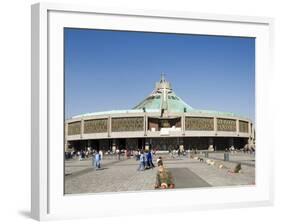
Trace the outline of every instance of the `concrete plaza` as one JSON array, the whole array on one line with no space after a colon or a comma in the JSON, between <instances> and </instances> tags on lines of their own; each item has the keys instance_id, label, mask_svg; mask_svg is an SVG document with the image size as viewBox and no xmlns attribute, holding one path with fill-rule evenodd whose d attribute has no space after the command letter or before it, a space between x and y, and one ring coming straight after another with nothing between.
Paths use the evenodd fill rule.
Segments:
<instances>
[{"instance_id":1,"label":"concrete plaza","mask_svg":"<svg viewBox=\"0 0 281 224\"><path fill-rule=\"evenodd\" d=\"M65 193L68 194L94 193L109 192L134 191L145 190L154 190L157 168L141 171L137 171L139 161L136 161L133 157L129 159L121 157L121 161L113 156L104 156L102 163L101 169L95 170L92 166L92 162L91 158L81 161L77 159L65 160ZM206 159L203 154L195 155L205 160L203 162L196 159L183 156L180 157L176 156L173 158L167 154L160 155L163 159L164 164L171 172L174 178L176 188L196 188L205 187L228 186L251 185L255 184L255 158L254 154L234 153L229 156L230 161L223 161L223 153L210 153ZM242 165L242 171L239 173L229 173L228 170L232 169L239 161ZM206 163L207 159L211 160L216 163L210 166ZM155 166L159 154L153 157ZM219 168L220 164L225 167Z\"/></svg>"}]
</instances>

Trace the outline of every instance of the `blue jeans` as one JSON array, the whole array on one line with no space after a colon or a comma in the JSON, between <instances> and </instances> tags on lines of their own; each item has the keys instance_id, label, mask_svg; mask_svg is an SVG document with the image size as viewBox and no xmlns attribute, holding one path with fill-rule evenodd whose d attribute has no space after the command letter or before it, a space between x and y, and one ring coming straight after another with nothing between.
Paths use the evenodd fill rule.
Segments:
<instances>
[{"instance_id":1,"label":"blue jeans","mask_svg":"<svg viewBox=\"0 0 281 224\"><path fill-rule=\"evenodd\" d=\"M148 166L151 168L155 167L152 160L148 160Z\"/></svg>"},{"instance_id":2,"label":"blue jeans","mask_svg":"<svg viewBox=\"0 0 281 224\"><path fill-rule=\"evenodd\" d=\"M145 166L145 162L140 162L139 165L138 169L136 170L141 171L139 170L143 171Z\"/></svg>"},{"instance_id":3,"label":"blue jeans","mask_svg":"<svg viewBox=\"0 0 281 224\"><path fill-rule=\"evenodd\" d=\"M96 169L101 167L100 162L100 160L97 160L95 163L95 165Z\"/></svg>"}]
</instances>

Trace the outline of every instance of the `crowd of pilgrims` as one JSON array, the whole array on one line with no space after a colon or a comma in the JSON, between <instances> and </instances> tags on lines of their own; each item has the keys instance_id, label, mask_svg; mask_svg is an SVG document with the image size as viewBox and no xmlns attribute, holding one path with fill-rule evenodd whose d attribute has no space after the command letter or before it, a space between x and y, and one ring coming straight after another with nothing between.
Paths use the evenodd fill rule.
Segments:
<instances>
[{"instance_id":1,"label":"crowd of pilgrims","mask_svg":"<svg viewBox=\"0 0 281 224\"><path fill-rule=\"evenodd\" d=\"M74 150L65 152L65 159L75 159L79 158L79 160L83 160L94 156L98 153L102 155L100 156L102 157L104 153L107 157L113 158L117 158L119 160L122 158L128 158L135 157L136 160L143 160L142 155L144 155L144 160L147 156L148 153L150 159L150 154L155 155L158 150L156 149L148 149L150 150L138 149L134 150L128 149L123 149L121 150L117 148L114 153L112 150L96 150L89 147L87 149L81 150ZM170 156L172 157L179 156L183 155L184 156L188 154L188 152L190 152L196 154L201 151L196 148L194 148L186 150L182 150L177 146L176 148L172 150L168 150ZM255 148L254 145L250 146L251 145L246 144L243 148L237 149L232 146L228 148L225 148L224 152L239 152L250 153L250 154L255 152Z\"/></svg>"},{"instance_id":2,"label":"crowd of pilgrims","mask_svg":"<svg viewBox=\"0 0 281 224\"><path fill-rule=\"evenodd\" d=\"M103 157L103 155L105 155L109 158L115 158L119 160L122 158L128 158L135 157L136 160L143 160L144 156L144 160L148 157L149 160L152 155L155 155L158 150L156 149L145 149L147 150L141 149L132 150L130 149L123 149L121 150L117 148L114 153L112 150L99 150L91 149L89 146L87 149L81 150L74 150L65 152L65 159L75 159L79 158L79 160L82 160L90 158L94 156L98 153ZM169 149L169 154L173 157L177 155L185 155L186 153L187 152L181 150L177 147L176 149L170 150Z\"/></svg>"},{"instance_id":3,"label":"crowd of pilgrims","mask_svg":"<svg viewBox=\"0 0 281 224\"><path fill-rule=\"evenodd\" d=\"M101 169L101 162L104 156L104 154L108 158L119 160L127 158L128 159L134 157L138 164L137 171L143 171L149 169L153 169L155 166L153 162L153 159L156 155L157 150L155 149L151 150L151 149L142 150L144 149L130 150L121 150L117 148L114 153L113 151L97 150L91 149L90 147L85 150L67 152L65 155L66 159L77 159L77 158L81 161L92 157L92 167L96 169L96 170ZM175 188L173 177L170 171L163 164L163 160L161 156L156 159L156 166L158 167L156 175L156 182L154 188L156 189L160 189ZM175 157L176 155L180 157L181 155L185 156L189 151L193 154L197 154L197 150L181 150L178 146L175 150L169 150L170 157ZM245 152L246 149L251 153L255 151L249 147L245 149L245 148L238 150L234 148L226 148L225 151L233 152L237 150L237 151L241 151Z\"/></svg>"},{"instance_id":4,"label":"crowd of pilgrims","mask_svg":"<svg viewBox=\"0 0 281 224\"><path fill-rule=\"evenodd\" d=\"M147 169L152 169L156 167L153 162L153 158L156 154L156 150L149 150L151 149L143 150L121 150L117 149L114 154L115 154L117 160L121 160L121 155L124 157L130 158L133 156L139 163L137 171L143 171ZM156 175L156 181L154 187L156 189L160 189L175 188L173 177L170 171L164 166L162 157L160 155L156 161L157 170ZM101 162L103 158L103 154L104 154L103 150L83 150L79 151L73 151L68 153L68 157L74 159L79 158L79 160L84 160L91 157L92 159L92 165L96 170L101 169ZM180 150L174 150L169 153L175 154L177 151L180 156ZM107 152L106 155L114 155L111 153Z\"/></svg>"}]
</instances>

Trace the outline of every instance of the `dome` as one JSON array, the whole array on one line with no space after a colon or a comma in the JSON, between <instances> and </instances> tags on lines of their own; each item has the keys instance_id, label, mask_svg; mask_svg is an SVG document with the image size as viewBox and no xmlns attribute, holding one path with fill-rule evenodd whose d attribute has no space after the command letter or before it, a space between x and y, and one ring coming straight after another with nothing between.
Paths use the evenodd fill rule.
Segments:
<instances>
[{"instance_id":1,"label":"dome","mask_svg":"<svg viewBox=\"0 0 281 224\"><path fill-rule=\"evenodd\" d=\"M165 81L164 75L161 75L161 79L160 81L156 83L154 91L145 99L132 109L139 109L154 110L158 109L159 110L164 110L168 112L185 112L189 110L193 110L193 108L186 103L179 97L178 97L172 89L171 83L166 80Z\"/></svg>"},{"instance_id":2,"label":"dome","mask_svg":"<svg viewBox=\"0 0 281 224\"><path fill-rule=\"evenodd\" d=\"M140 113L144 111L154 113L154 112L161 113L161 117L164 116L168 116L169 113L188 113L197 115L202 116L209 115L214 116L212 115L219 116L232 116L230 117L238 116L243 117L240 115L235 115L234 113L226 112L222 112L211 110L201 110L193 108L185 102L173 91L171 83L166 80L162 74L159 82L156 82L155 88L152 93L137 105L131 109L127 110L119 110L103 111L91 113L82 114L71 117L76 118L83 116L93 116L100 115L117 114Z\"/></svg>"}]
</instances>

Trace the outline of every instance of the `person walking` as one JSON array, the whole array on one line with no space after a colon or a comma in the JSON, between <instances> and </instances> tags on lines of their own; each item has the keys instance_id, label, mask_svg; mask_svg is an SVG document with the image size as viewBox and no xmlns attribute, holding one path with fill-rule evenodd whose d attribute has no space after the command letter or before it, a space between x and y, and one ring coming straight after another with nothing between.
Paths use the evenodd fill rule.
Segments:
<instances>
[{"instance_id":1,"label":"person walking","mask_svg":"<svg viewBox=\"0 0 281 224\"><path fill-rule=\"evenodd\" d=\"M143 171L145 168L145 157L143 151L140 152L139 166L137 170L139 171Z\"/></svg>"},{"instance_id":2,"label":"person walking","mask_svg":"<svg viewBox=\"0 0 281 224\"><path fill-rule=\"evenodd\" d=\"M82 151L78 151L78 154L77 152L79 159L79 161L82 161L83 160L82 155Z\"/></svg>"},{"instance_id":3,"label":"person walking","mask_svg":"<svg viewBox=\"0 0 281 224\"><path fill-rule=\"evenodd\" d=\"M101 167L101 156L99 152L98 151L95 155L95 165L96 169L102 168Z\"/></svg>"},{"instance_id":4,"label":"person walking","mask_svg":"<svg viewBox=\"0 0 281 224\"><path fill-rule=\"evenodd\" d=\"M93 152L92 157L92 167L95 168L96 167L95 158L95 154Z\"/></svg>"},{"instance_id":5,"label":"person walking","mask_svg":"<svg viewBox=\"0 0 281 224\"><path fill-rule=\"evenodd\" d=\"M135 150L135 156L137 162L140 158L140 151L138 149L136 152Z\"/></svg>"},{"instance_id":6,"label":"person walking","mask_svg":"<svg viewBox=\"0 0 281 224\"><path fill-rule=\"evenodd\" d=\"M100 160L104 159L103 158L103 150L100 150L99 152L100 156Z\"/></svg>"},{"instance_id":7,"label":"person walking","mask_svg":"<svg viewBox=\"0 0 281 224\"><path fill-rule=\"evenodd\" d=\"M144 160L145 168L145 169L149 169L148 155L148 150L145 150L144 157L145 162Z\"/></svg>"},{"instance_id":8,"label":"person walking","mask_svg":"<svg viewBox=\"0 0 281 224\"><path fill-rule=\"evenodd\" d=\"M120 160L120 156L121 152L118 147L116 151L117 157L117 159Z\"/></svg>"},{"instance_id":9,"label":"person walking","mask_svg":"<svg viewBox=\"0 0 281 224\"><path fill-rule=\"evenodd\" d=\"M148 164L148 168L154 168L155 167L153 163L153 157L151 151L152 150L149 150L147 156Z\"/></svg>"}]
</instances>

